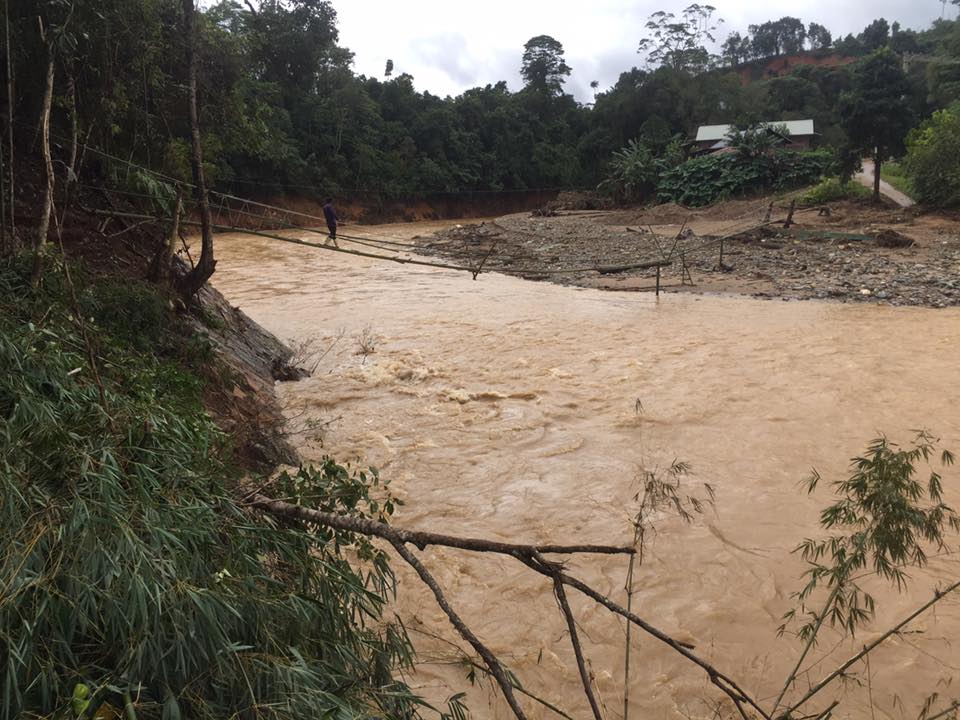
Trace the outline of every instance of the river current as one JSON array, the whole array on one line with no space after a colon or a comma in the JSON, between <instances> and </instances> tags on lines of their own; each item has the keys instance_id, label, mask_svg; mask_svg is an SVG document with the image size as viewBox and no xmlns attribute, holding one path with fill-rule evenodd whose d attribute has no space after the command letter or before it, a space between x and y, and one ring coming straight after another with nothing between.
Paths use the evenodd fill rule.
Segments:
<instances>
[{"instance_id":1,"label":"river current","mask_svg":"<svg viewBox=\"0 0 960 720\"><path fill-rule=\"evenodd\" d=\"M665 512L655 517L643 565L636 574L635 612L686 643L769 704L798 656L799 642L776 632L806 566L791 550L806 537L822 537L818 512L832 500L829 483L849 475L849 461L880 434L906 445L917 428L928 428L949 448L960 450L960 311L680 294L615 293L553 285L493 274L481 275L393 264L236 234L218 237L217 288L280 339L331 347L310 379L278 386L298 449L308 461L331 455L341 462L378 467L405 504L394 517L396 526L516 542L629 544L642 471L665 469L678 459L691 464L683 491L703 496L705 482L716 492L715 504L688 524ZM547 582L512 559L431 547L421 555L467 623L504 660L529 692L543 696L577 718L589 716L566 630ZM926 695L960 696L960 599L948 599L874 653L869 680L859 665L862 687L850 682L835 718L916 717ZM475 718L511 716L487 680L472 688L447 641L460 643L429 593L397 559L401 587L395 609L410 630L424 661L409 682L436 703L463 689ZM650 637L635 633L631 662L631 718L711 718L719 696L700 670ZM811 660L827 657L800 680L804 687L931 596L939 579L960 576L958 557L942 554L913 576L906 593L871 584L878 601L877 620L848 642L827 631ZM570 591L586 654L606 718L622 718L624 626L617 618ZM621 603L625 601L626 559L578 557L570 562L571 571ZM398 239L431 232L441 223L364 227L362 235ZM947 500L960 506L960 472L946 471ZM800 483L815 466L825 480L810 497ZM539 704L520 698L531 717L557 717Z\"/></svg>"}]
</instances>

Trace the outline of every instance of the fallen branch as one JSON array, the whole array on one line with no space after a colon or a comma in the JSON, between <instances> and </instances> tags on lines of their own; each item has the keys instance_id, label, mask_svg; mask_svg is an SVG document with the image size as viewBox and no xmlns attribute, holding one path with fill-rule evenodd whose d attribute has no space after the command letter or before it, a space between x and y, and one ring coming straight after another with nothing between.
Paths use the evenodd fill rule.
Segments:
<instances>
[{"instance_id":1,"label":"fallen branch","mask_svg":"<svg viewBox=\"0 0 960 720\"><path fill-rule=\"evenodd\" d=\"M692 645L678 641L579 580L563 572L562 566L543 559L542 554L596 553L601 554L635 554L635 547L592 546L522 545L396 529L384 524L370 520L321 512L254 493L246 498L250 505L276 516L381 538L388 541L396 548L403 547L402 557L409 563L409 551L404 547L408 542L422 550L431 544L479 552L489 552L512 556L545 577L576 589L613 612L633 623L671 648L704 670L713 684L731 699L744 719L749 719L742 705L747 704L766 720L771 717L733 680L694 653Z\"/></svg>"},{"instance_id":2,"label":"fallen branch","mask_svg":"<svg viewBox=\"0 0 960 720\"><path fill-rule=\"evenodd\" d=\"M579 580L563 572L558 565L553 564L543 567L535 559L517 556L519 560L536 571L549 577L558 577L562 583L578 590L609 610L633 623L677 652L704 670L712 683L732 700L744 718L748 718L742 706L745 702L750 706L762 717L770 720L768 713L733 680L719 671L712 665L692 652L694 646L678 641L634 614Z\"/></svg>"},{"instance_id":3,"label":"fallen branch","mask_svg":"<svg viewBox=\"0 0 960 720\"><path fill-rule=\"evenodd\" d=\"M513 692L513 685L494 654L477 638L450 606L437 582L425 567L409 550L403 542L391 539L391 543L399 555L415 570L422 580L433 592L437 602L459 634L469 643L484 661L503 692L504 696L518 720L526 720L526 717Z\"/></svg>"},{"instance_id":4,"label":"fallen branch","mask_svg":"<svg viewBox=\"0 0 960 720\"><path fill-rule=\"evenodd\" d=\"M567 623L571 641L584 690L594 716L595 720L602 720L602 715L593 691L588 671L587 671L574 617L568 602L564 588L558 572L553 578L554 586L554 591L558 604Z\"/></svg>"},{"instance_id":5,"label":"fallen branch","mask_svg":"<svg viewBox=\"0 0 960 720\"><path fill-rule=\"evenodd\" d=\"M959 710L960 710L960 701L954 701L951 705L936 714L924 719L927 720L938 720Z\"/></svg>"},{"instance_id":6,"label":"fallen branch","mask_svg":"<svg viewBox=\"0 0 960 720\"><path fill-rule=\"evenodd\" d=\"M489 669L472 658L457 644L437 634L413 627L413 631L439 642L447 644L456 651L459 660L454 662L461 662L487 675L491 675ZM515 691L536 702L566 720L575 720L571 716L559 707L539 696L527 690L514 679L510 677L511 684Z\"/></svg>"},{"instance_id":7,"label":"fallen branch","mask_svg":"<svg viewBox=\"0 0 960 720\"><path fill-rule=\"evenodd\" d=\"M489 552L512 556L532 557L536 554L634 554L635 548L599 545L532 545L505 543L481 539L460 537L434 533L399 529L376 521L327 513L272 499L260 494L254 494L247 499L251 505L275 515L343 530L381 538L390 542L398 542L411 544L422 550L431 545L443 546L478 552Z\"/></svg>"}]
</instances>

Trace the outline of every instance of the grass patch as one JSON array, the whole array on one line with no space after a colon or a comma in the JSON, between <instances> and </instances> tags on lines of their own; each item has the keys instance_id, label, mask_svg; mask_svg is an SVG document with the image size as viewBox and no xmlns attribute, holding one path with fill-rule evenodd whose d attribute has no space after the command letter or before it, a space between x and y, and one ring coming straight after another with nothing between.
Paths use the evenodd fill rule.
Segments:
<instances>
[{"instance_id":1,"label":"grass patch","mask_svg":"<svg viewBox=\"0 0 960 720\"><path fill-rule=\"evenodd\" d=\"M905 168L899 163L895 162L889 162L881 165L881 178L887 182L896 189L914 199L916 191L910 178L907 176Z\"/></svg>"}]
</instances>

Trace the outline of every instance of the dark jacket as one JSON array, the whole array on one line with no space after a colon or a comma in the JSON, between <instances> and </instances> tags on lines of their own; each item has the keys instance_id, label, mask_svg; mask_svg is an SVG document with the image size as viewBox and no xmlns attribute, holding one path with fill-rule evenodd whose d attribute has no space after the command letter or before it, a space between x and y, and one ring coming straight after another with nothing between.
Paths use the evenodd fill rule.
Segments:
<instances>
[{"instance_id":1,"label":"dark jacket","mask_svg":"<svg viewBox=\"0 0 960 720\"><path fill-rule=\"evenodd\" d=\"M335 211L332 204L328 203L323 206L323 213L326 220L328 226L336 226L338 223L338 219Z\"/></svg>"}]
</instances>

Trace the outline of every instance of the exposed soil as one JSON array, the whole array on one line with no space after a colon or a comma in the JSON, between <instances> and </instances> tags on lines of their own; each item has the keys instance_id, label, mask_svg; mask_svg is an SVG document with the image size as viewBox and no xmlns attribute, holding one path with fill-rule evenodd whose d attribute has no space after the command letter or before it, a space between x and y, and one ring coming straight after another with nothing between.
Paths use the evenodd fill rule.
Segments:
<instances>
[{"instance_id":1,"label":"exposed soil","mask_svg":"<svg viewBox=\"0 0 960 720\"><path fill-rule=\"evenodd\" d=\"M661 258L672 263L661 271L662 288L676 291L717 292L799 299L819 299L942 307L960 304L960 223L955 215L857 202L841 202L822 208L797 208L792 226L784 227L789 201L780 197L771 209L769 198L724 202L708 208L690 209L671 204L633 210L555 211L508 215L486 224L457 226L420 242L429 253L488 270L565 284L614 290L650 290L655 286L656 269L615 269Z\"/></svg>"},{"instance_id":2,"label":"exposed soil","mask_svg":"<svg viewBox=\"0 0 960 720\"><path fill-rule=\"evenodd\" d=\"M334 199L334 205L343 224L354 225L380 224L391 222L417 222L429 220L487 217L500 214L527 211L556 202L557 191L514 191L492 192L477 191L433 196L415 200L391 199L375 195ZM246 207L242 201L232 201L228 204L213 203L212 210L214 223L239 228L257 228L271 225L262 218L275 218L275 227L282 227L292 219L298 225L310 224L312 216L318 226L323 226L323 199L319 197L284 195L262 199L262 204ZM269 208L281 208L308 216L288 215Z\"/></svg>"}]
</instances>

